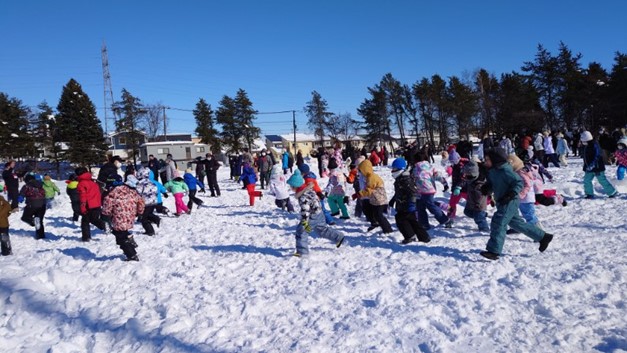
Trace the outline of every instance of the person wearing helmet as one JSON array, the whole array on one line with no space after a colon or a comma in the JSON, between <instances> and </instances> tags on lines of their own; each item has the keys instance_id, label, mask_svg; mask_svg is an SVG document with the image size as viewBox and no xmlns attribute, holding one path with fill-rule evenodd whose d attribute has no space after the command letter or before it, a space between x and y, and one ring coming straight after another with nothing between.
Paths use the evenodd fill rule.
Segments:
<instances>
[{"instance_id":1,"label":"person wearing helmet","mask_svg":"<svg viewBox=\"0 0 627 353\"><path fill-rule=\"evenodd\" d=\"M584 131L581 135L581 142L584 147L583 154L584 163L583 165L583 169L585 173L583 183L584 185L585 199L594 199L594 190L592 182L595 177L602 186L606 195L612 198L618 195L617 191L607 179L605 175L605 165L601 149L599 143L595 140L589 131Z\"/></svg>"}]
</instances>

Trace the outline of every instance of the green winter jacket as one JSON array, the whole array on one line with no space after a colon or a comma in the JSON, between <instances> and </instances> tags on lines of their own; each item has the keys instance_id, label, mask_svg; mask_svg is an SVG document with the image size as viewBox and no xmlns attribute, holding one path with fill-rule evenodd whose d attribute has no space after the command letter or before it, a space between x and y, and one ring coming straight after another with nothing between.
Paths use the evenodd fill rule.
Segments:
<instances>
[{"instance_id":1,"label":"green winter jacket","mask_svg":"<svg viewBox=\"0 0 627 353\"><path fill-rule=\"evenodd\" d=\"M493 167L489 170L488 180L494 195L494 200L498 203L506 195L512 192L516 194L519 194L523 188L523 181L513 170L513 169L509 163L505 163L499 166Z\"/></svg>"},{"instance_id":2,"label":"green winter jacket","mask_svg":"<svg viewBox=\"0 0 627 353\"><path fill-rule=\"evenodd\" d=\"M44 180L43 183L43 188L45 192L45 197L46 199L50 199L54 198L55 194L60 192L59 188L56 185L52 180Z\"/></svg>"},{"instance_id":3,"label":"green winter jacket","mask_svg":"<svg viewBox=\"0 0 627 353\"><path fill-rule=\"evenodd\" d=\"M189 190L188 186L186 184L182 179L179 181L180 178L176 178L167 182L164 186L165 188L173 194L182 193L188 192Z\"/></svg>"}]
</instances>

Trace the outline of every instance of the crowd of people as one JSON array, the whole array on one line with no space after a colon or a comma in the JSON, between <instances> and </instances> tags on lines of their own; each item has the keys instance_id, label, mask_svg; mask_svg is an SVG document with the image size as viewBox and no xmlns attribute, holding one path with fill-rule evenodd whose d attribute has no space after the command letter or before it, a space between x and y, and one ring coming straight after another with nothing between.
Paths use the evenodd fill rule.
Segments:
<instances>
[{"instance_id":1,"label":"crowd of people","mask_svg":"<svg viewBox=\"0 0 627 353\"><path fill-rule=\"evenodd\" d=\"M555 189L544 188L545 182L553 179L548 166L558 168L566 165L566 156L575 153L583 159L585 199L595 198L592 180L597 179L609 198L619 194L604 174L606 163L617 163L617 180L623 180L627 166L627 137L624 130L613 137L615 148L600 146L604 131L595 139L589 131L578 132L576 145L562 133L543 132L517 139L504 135L498 143L486 135L476 150L469 141L463 139L441 152L441 166L436 168L433 149L428 145L408 144L394 153L398 156L393 158L385 147L376 147L371 150L342 149L341 145L316 151L318 174L313 173L299 150L295 158L286 150L277 155L266 150L253 154L246 150L229 156L230 181L244 184L242 188L248 193L250 206L268 190L278 208L290 212L297 210L291 202L292 195L297 201L301 218L296 230L296 257L309 255L309 232L333 241L339 249L345 239L345 234L333 227L338 220L365 217L368 232L379 228L383 234L394 232L387 217L393 213L396 227L403 237L402 244L431 241L429 230L434 227L429 220L429 213L444 229L455 227L458 202L465 200L464 215L472 219L480 232L489 234L486 250L479 254L493 261L501 257L506 234L522 233L539 243L539 252L545 251L553 239L536 215L535 207L566 207L568 202ZM154 226L160 227L162 215L170 215L170 210L163 205L163 198L173 195L175 202L175 217L191 213L194 205L201 207L204 201L196 196L209 190L212 198L221 196L217 175L221 163L210 153L187 163L186 171L180 172L176 161L169 154L163 162L151 155L146 166L129 164L122 173L122 159L114 155L100 169L96 178L84 167L76 168L66 182L74 222L80 221L82 241L91 241L91 226L114 236L127 261L138 261L137 246L131 230L138 221L148 236L156 235ZM2 175L7 198L0 196L0 230L3 256L12 253L9 235L9 216L19 210L19 203L25 202L21 220L34 228L36 239L45 238L44 221L46 210L53 206L53 199L61 192L49 176L29 173L20 177L15 170L15 161L7 162ZM392 173L394 195L388 195L382 173ZM448 204L435 200L439 185L449 198ZM488 216L488 205L495 207L492 217ZM321 179L326 179L326 185L318 184ZM20 178L25 185L19 188ZM354 211L348 211L352 202Z\"/></svg>"}]
</instances>

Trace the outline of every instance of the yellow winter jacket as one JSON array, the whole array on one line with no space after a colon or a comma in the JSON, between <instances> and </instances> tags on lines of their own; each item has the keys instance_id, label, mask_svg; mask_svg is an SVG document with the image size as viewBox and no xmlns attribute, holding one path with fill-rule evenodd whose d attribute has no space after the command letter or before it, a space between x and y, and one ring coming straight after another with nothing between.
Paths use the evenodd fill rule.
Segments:
<instances>
[{"instance_id":1,"label":"yellow winter jacket","mask_svg":"<svg viewBox=\"0 0 627 353\"><path fill-rule=\"evenodd\" d=\"M366 185L364 189L360 191L360 195L365 197L369 197L371 204L377 206L384 205L388 202L383 180L382 181L381 177L374 173L372 164L369 160L365 160L360 163L358 168L361 173L366 179Z\"/></svg>"}]
</instances>

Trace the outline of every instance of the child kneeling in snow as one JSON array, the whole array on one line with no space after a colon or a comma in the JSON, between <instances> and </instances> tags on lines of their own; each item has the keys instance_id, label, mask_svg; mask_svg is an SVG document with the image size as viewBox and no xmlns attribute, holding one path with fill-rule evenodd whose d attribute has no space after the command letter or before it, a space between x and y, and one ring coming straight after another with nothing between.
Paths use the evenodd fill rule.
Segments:
<instances>
[{"instance_id":1,"label":"child kneeling in snow","mask_svg":"<svg viewBox=\"0 0 627 353\"><path fill-rule=\"evenodd\" d=\"M283 169L281 164L275 164L272 169L270 179L269 187L270 191L275 197L275 204L284 211L287 207L287 211L291 213L294 209L289 197L289 188L286 181L286 176Z\"/></svg>"},{"instance_id":2,"label":"child kneeling in snow","mask_svg":"<svg viewBox=\"0 0 627 353\"><path fill-rule=\"evenodd\" d=\"M298 257L309 255L309 248L308 243L309 233L314 230L322 237L334 241L339 249L344 239L344 235L340 232L330 227L326 224L319 199L313 188L313 184L305 182L299 170L296 170L294 174L288 179L287 184L290 185L295 192L301 209L301 221L296 230L296 251L294 255Z\"/></svg>"}]
</instances>

